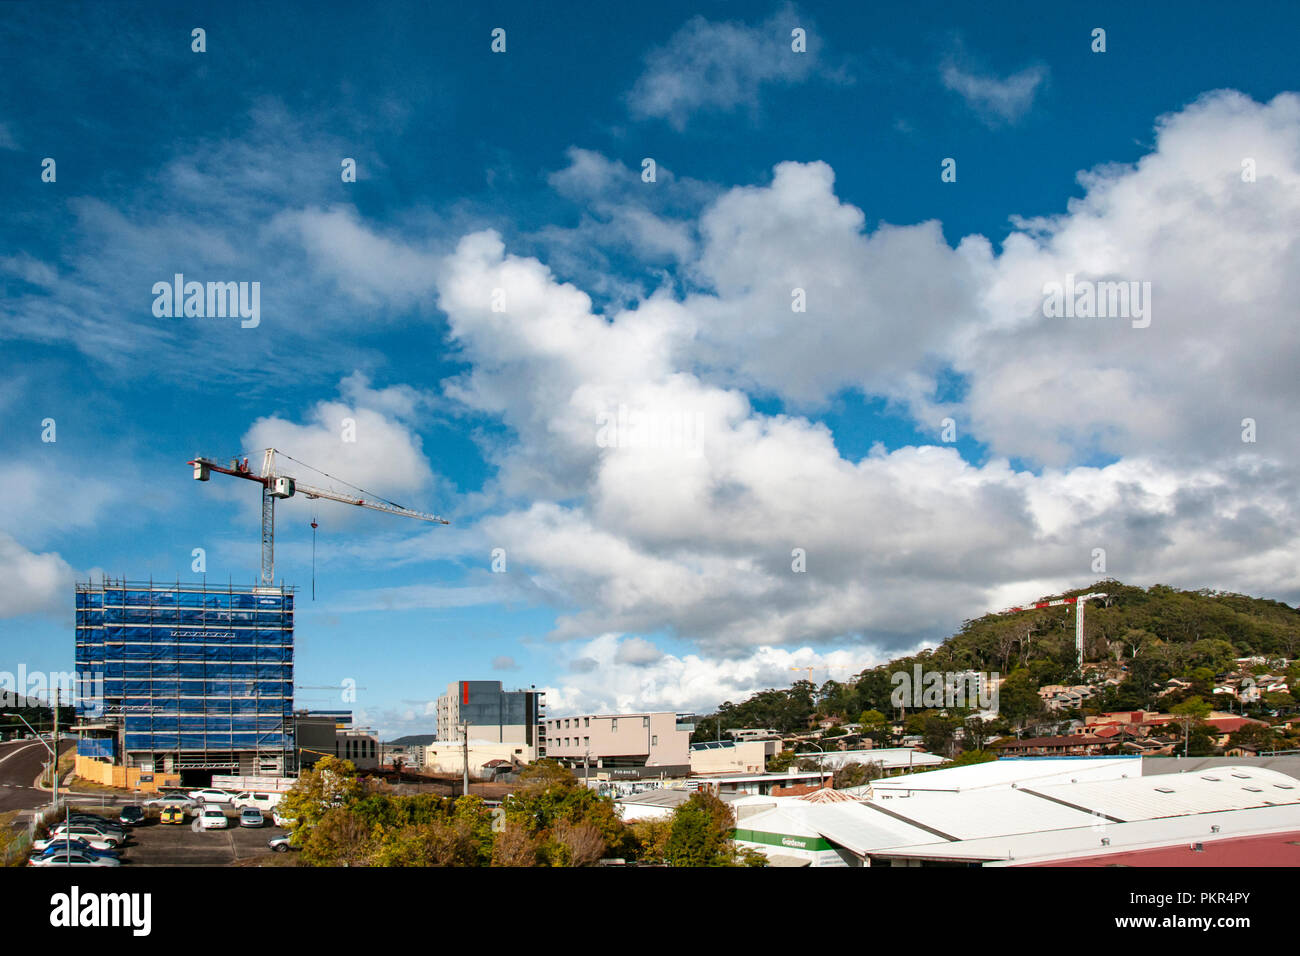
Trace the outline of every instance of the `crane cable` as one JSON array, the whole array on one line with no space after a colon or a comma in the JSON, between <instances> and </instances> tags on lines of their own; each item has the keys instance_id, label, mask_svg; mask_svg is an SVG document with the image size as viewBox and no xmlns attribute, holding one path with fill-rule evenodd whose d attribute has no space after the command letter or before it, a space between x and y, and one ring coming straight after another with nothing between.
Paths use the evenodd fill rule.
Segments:
<instances>
[{"instance_id":1,"label":"crane cable","mask_svg":"<svg viewBox=\"0 0 1300 956\"><path fill-rule=\"evenodd\" d=\"M316 518L316 514L313 508L311 523L311 527L313 532L312 543L312 600L315 601L316 547L316 532L318 525Z\"/></svg>"}]
</instances>

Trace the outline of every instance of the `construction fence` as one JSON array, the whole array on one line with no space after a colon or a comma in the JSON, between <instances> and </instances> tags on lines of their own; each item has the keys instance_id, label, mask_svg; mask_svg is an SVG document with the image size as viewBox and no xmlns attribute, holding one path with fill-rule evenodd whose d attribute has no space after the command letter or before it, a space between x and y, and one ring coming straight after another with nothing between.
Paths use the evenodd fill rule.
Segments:
<instances>
[{"instance_id":1,"label":"construction fence","mask_svg":"<svg viewBox=\"0 0 1300 956\"><path fill-rule=\"evenodd\" d=\"M88 781L117 788L153 793L163 788L172 788L181 786L180 774L143 771L139 768L114 765L82 755L77 755L73 769L76 776Z\"/></svg>"}]
</instances>

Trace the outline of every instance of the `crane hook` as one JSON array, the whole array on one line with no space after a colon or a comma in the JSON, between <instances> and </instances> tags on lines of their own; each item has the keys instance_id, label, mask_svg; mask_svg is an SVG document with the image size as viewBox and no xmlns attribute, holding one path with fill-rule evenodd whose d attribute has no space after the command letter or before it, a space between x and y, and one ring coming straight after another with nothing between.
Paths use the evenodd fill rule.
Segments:
<instances>
[{"instance_id":1,"label":"crane hook","mask_svg":"<svg viewBox=\"0 0 1300 956\"><path fill-rule=\"evenodd\" d=\"M316 530L318 526L315 515L313 515L311 521L311 527L313 531L312 564L312 600L315 601L315 581L316 559Z\"/></svg>"}]
</instances>

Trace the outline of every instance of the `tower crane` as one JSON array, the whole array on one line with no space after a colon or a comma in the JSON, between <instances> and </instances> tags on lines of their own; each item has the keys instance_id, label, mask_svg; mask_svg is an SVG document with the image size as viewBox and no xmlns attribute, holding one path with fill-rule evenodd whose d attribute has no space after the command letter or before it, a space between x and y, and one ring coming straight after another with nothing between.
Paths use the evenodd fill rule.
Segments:
<instances>
[{"instance_id":1,"label":"tower crane","mask_svg":"<svg viewBox=\"0 0 1300 956\"><path fill-rule=\"evenodd\" d=\"M1085 594L1005 609L999 614L1009 614L1024 611L1064 605L1076 605L1076 651L1078 666L1082 670L1084 659L1084 611L1086 602L1091 599L1101 599L1108 598L1109 594L1098 592L1094 592Z\"/></svg>"},{"instance_id":2,"label":"tower crane","mask_svg":"<svg viewBox=\"0 0 1300 956\"><path fill-rule=\"evenodd\" d=\"M260 483L262 487L261 571L260 584L266 588L274 585L274 543L275 501L301 494L310 499L324 499L447 526L448 521L437 515L409 509L375 496L359 497L309 485L279 471L276 464L277 449L266 448L261 470L258 474L250 468L247 457L232 459L229 468L210 458L197 457L188 463L194 468L194 480L209 481L211 471ZM296 461L281 451L283 457Z\"/></svg>"}]
</instances>

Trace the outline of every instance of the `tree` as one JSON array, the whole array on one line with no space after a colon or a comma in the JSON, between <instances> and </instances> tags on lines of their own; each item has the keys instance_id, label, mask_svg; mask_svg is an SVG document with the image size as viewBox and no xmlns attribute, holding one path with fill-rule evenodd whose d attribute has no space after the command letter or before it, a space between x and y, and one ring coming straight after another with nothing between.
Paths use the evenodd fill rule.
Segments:
<instances>
[{"instance_id":1,"label":"tree","mask_svg":"<svg viewBox=\"0 0 1300 956\"><path fill-rule=\"evenodd\" d=\"M562 820L557 823L552 832L552 839L557 851L556 865L581 867L594 865L604 856L606 848L606 840L600 829L591 823Z\"/></svg>"},{"instance_id":2,"label":"tree","mask_svg":"<svg viewBox=\"0 0 1300 956\"><path fill-rule=\"evenodd\" d=\"M597 859L611 852L621 852L628 840L627 828L618 817L611 797L601 795L577 781L574 776L561 768L540 766L554 761L538 761L536 772L528 774L523 786L507 797L502 806L507 825L519 827L539 839L546 859L553 865L574 865L573 850L586 852L589 834L585 831L578 833L572 829L585 824L601 837L601 846Z\"/></svg>"},{"instance_id":3,"label":"tree","mask_svg":"<svg viewBox=\"0 0 1300 956\"><path fill-rule=\"evenodd\" d=\"M1258 724L1246 724L1230 735L1228 743L1230 747L1244 746L1258 750L1276 749L1278 737L1273 728Z\"/></svg>"},{"instance_id":4,"label":"tree","mask_svg":"<svg viewBox=\"0 0 1300 956\"><path fill-rule=\"evenodd\" d=\"M644 863L663 864L667 857L667 846L672 830L672 819L659 818L635 820L628 824L637 860Z\"/></svg>"},{"instance_id":5,"label":"tree","mask_svg":"<svg viewBox=\"0 0 1300 956\"><path fill-rule=\"evenodd\" d=\"M506 828L497 836L492 852L491 867L533 867L542 865L544 860L541 839L519 824L507 824Z\"/></svg>"},{"instance_id":6,"label":"tree","mask_svg":"<svg viewBox=\"0 0 1300 956\"><path fill-rule=\"evenodd\" d=\"M369 866L376 849L374 833L357 817L344 807L335 807L327 810L307 832L302 844L302 861L306 866ZM301 826L294 834L303 832Z\"/></svg>"},{"instance_id":7,"label":"tree","mask_svg":"<svg viewBox=\"0 0 1300 956\"><path fill-rule=\"evenodd\" d=\"M798 756L795 750L794 749L783 750L767 759L766 764L767 771L773 773L779 773L788 770L796 761Z\"/></svg>"},{"instance_id":8,"label":"tree","mask_svg":"<svg viewBox=\"0 0 1300 956\"><path fill-rule=\"evenodd\" d=\"M524 767L519 774L520 782L529 788L539 788L543 790L554 785L569 785L577 783L577 779L574 773L554 759L544 758L533 762Z\"/></svg>"},{"instance_id":9,"label":"tree","mask_svg":"<svg viewBox=\"0 0 1300 956\"><path fill-rule=\"evenodd\" d=\"M997 759L996 753L979 749L975 749L965 751L957 756L947 767L957 767L992 761Z\"/></svg>"},{"instance_id":10,"label":"tree","mask_svg":"<svg viewBox=\"0 0 1300 956\"><path fill-rule=\"evenodd\" d=\"M295 820L293 838L295 842L300 840L299 834L318 824L330 810L344 807L370 793L369 784L357 776L355 766L349 761L325 755L310 770L303 772L292 788L282 797L278 810L281 816Z\"/></svg>"},{"instance_id":11,"label":"tree","mask_svg":"<svg viewBox=\"0 0 1300 956\"><path fill-rule=\"evenodd\" d=\"M834 789L844 789L866 785L869 782L882 776L882 772L879 762L864 763L852 761L844 764L833 772L832 785Z\"/></svg>"},{"instance_id":12,"label":"tree","mask_svg":"<svg viewBox=\"0 0 1300 956\"><path fill-rule=\"evenodd\" d=\"M949 755L954 742L956 730L960 723L957 718L934 712L930 712L925 715L922 726L922 731L926 747L930 752L943 755Z\"/></svg>"},{"instance_id":13,"label":"tree","mask_svg":"<svg viewBox=\"0 0 1300 956\"><path fill-rule=\"evenodd\" d=\"M671 831L665 849L665 856L670 866L688 867L734 866L737 860L731 838L735 823L731 809L713 793L697 792L675 809L672 819Z\"/></svg>"},{"instance_id":14,"label":"tree","mask_svg":"<svg viewBox=\"0 0 1300 956\"><path fill-rule=\"evenodd\" d=\"M1044 708L1042 701L1038 694L1038 688L1028 671L1022 668L1010 674L1003 682L998 691L998 709L1000 714L1013 721L1024 722L1040 715Z\"/></svg>"},{"instance_id":15,"label":"tree","mask_svg":"<svg viewBox=\"0 0 1300 956\"><path fill-rule=\"evenodd\" d=\"M384 834L375 853L375 864L381 866L436 867L469 867L481 865L481 846L470 821L450 819L403 827Z\"/></svg>"},{"instance_id":16,"label":"tree","mask_svg":"<svg viewBox=\"0 0 1300 956\"><path fill-rule=\"evenodd\" d=\"M869 709L861 713L858 721L861 726L863 734L871 738L875 743L880 744L887 741L891 732L891 723L884 713L874 709Z\"/></svg>"},{"instance_id":17,"label":"tree","mask_svg":"<svg viewBox=\"0 0 1300 956\"><path fill-rule=\"evenodd\" d=\"M1168 711L1173 715L1192 718L1196 720L1202 720L1211 713L1213 707L1198 696L1192 696L1180 703L1171 707Z\"/></svg>"}]
</instances>

